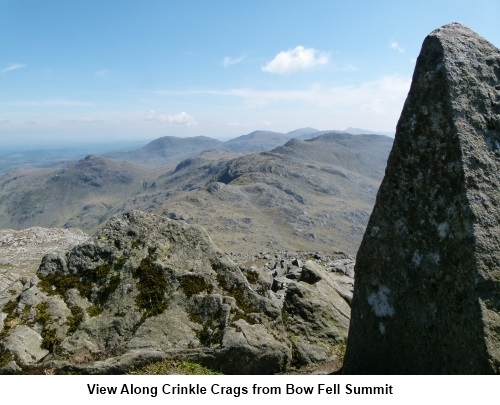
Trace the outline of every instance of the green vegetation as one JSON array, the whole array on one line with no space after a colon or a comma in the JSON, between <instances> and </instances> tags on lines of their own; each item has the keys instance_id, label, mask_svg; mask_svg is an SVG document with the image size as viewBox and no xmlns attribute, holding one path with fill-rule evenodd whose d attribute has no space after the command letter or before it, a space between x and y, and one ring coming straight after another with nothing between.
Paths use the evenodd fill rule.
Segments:
<instances>
[{"instance_id":1,"label":"green vegetation","mask_svg":"<svg viewBox=\"0 0 500 405\"><path fill-rule=\"evenodd\" d=\"M18 304L17 300L12 300L14 301L10 301L5 304L3 310L1 311L9 315L13 313L16 309Z\"/></svg>"},{"instance_id":2,"label":"green vegetation","mask_svg":"<svg viewBox=\"0 0 500 405\"><path fill-rule=\"evenodd\" d=\"M71 311L71 315L67 317L66 323L68 326L68 333L74 333L77 329L80 324L83 320L84 314L84 312L82 308L78 306L72 306L69 308Z\"/></svg>"},{"instance_id":3,"label":"green vegetation","mask_svg":"<svg viewBox=\"0 0 500 405\"><path fill-rule=\"evenodd\" d=\"M257 283L259 279L259 275L257 271L251 270L247 270L245 273L245 275L249 283L254 284L256 284Z\"/></svg>"},{"instance_id":4,"label":"green vegetation","mask_svg":"<svg viewBox=\"0 0 500 405\"><path fill-rule=\"evenodd\" d=\"M169 375L173 374L190 375L222 375L222 373L211 370L197 363L186 361L164 360L152 363L137 369L129 373L133 375Z\"/></svg>"},{"instance_id":5,"label":"green vegetation","mask_svg":"<svg viewBox=\"0 0 500 405\"><path fill-rule=\"evenodd\" d=\"M208 283L202 275L194 274L189 274L182 276L180 284L186 296L190 297L196 294L203 292L211 293L213 289L212 285Z\"/></svg>"},{"instance_id":6,"label":"green vegetation","mask_svg":"<svg viewBox=\"0 0 500 405\"><path fill-rule=\"evenodd\" d=\"M247 315L260 312L260 310L251 306L251 302L246 295L250 290L248 289L237 280L233 280L233 284L229 284L227 278L229 275L224 276L221 272L217 272L217 280L220 286L226 290L236 301L238 308L243 312L238 312L234 314L233 321L240 319L244 319L248 323L252 325L256 323L254 319Z\"/></svg>"},{"instance_id":7,"label":"green vegetation","mask_svg":"<svg viewBox=\"0 0 500 405\"><path fill-rule=\"evenodd\" d=\"M0 333L0 340L7 334L8 330L20 323L21 323L21 319L17 315L16 311L18 304L17 300L13 300L6 303L1 311L7 314L7 316L4 320L3 329Z\"/></svg>"},{"instance_id":8,"label":"green vegetation","mask_svg":"<svg viewBox=\"0 0 500 405\"><path fill-rule=\"evenodd\" d=\"M215 371L209 369L203 366L196 363L184 361L181 364L182 369L185 371L185 374L196 375L222 375L222 373Z\"/></svg>"},{"instance_id":9,"label":"green vegetation","mask_svg":"<svg viewBox=\"0 0 500 405\"><path fill-rule=\"evenodd\" d=\"M24 317L27 317L30 313L32 307L31 305L27 305L23 308L22 312L22 316Z\"/></svg>"},{"instance_id":10,"label":"green vegetation","mask_svg":"<svg viewBox=\"0 0 500 405\"><path fill-rule=\"evenodd\" d=\"M97 304L87 308L86 311L89 317L94 317L102 313L102 309L100 305Z\"/></svg>"},{"instance_id":11,"label":"green vegetation","mask_svg":"<svg viewBox=\"0 0 500 405\"><path fill-rule=\"evenodd\" d=\"M222 343L222 330L223 328L221 324L222 322L221 320L222 312L220 307L215 313L210 314L207 321L204 321L198 313L192 312L189 313L189 317L191 321L200 325L204 328L201 331L197 332L197 336L201 344L207 347L209 347L215 344L220 346ZM203 307L203 304L200 303L199 307Z\"/></svg>"},{"instance_id":12,"label":"green vegetation","mask_svg":"<svg viewBox=\"0 0 500 405\"><path fill-rule=\"evenodd\" d=\"M53 295L57 294L64 297L69 289L74 288L78 290L81 296L85 297L95 305L99 305L107 299L116 289L121 281L120 272L124 265L128 259L126 256L122 256L109 263L105 263L93 268L87 268L81 271L78 275L70 274L49 274L44 276L40 276L40 288L49 295ZM93 294L93 287L96 283L99 286L97 294Z\"/></svg>"},{"instance_id":13,"label":"green vegetation","mask_svg":"<svg viewBox=\"0 0 500 405\"><path fill-rule=\"evenodd\" d=\"M0 368L2 368L6 366L13 358L13 355L9 352L0 347Z\"/></svg>"},{"instance_id":14,"label":"green vegetation","mask_svg":"<svg viewBox=\"0 0 500 405\"><path fill-rule=\"evenodd\" d=\"M330 356L338 356L342 363L346 352L346 342L344 341L342 342L340 342L333 346L332 347L331 351L329 353Z\"/></svg>"},{"instance_id":15,"label":"green vegetation","mask_svg":"<svg viewBox=\"0 0 500 405\"><path fill-rule=\"evenodd\" d=\"M289 337L291 344L292 363L293 365L297 365L298 352L297 351L297 336L295 335L290 335Z\"/></svg>"},{"instance_id":16,"label":"green vegetation","mask_svg":"<svg viewBox=\"0 0 500 405\"><path fill-rule=\"evenodd\" d=\"M232 296L236 299L237 304L240 309L247 314L251 313L260 312L259 309L255 308L249 305L249 301L247 298L246 293L243 289L241 285L239 288L234 288L230 291Z\"/></svg>"},{"instance_id":17,"label":"green vegetation","mask_svg":"<svg viewBox=\"0 0 500 405\"><path fill-rule=\"evenodd\" d=\"M49 312L47 302L42 302L35 307L36 311L35 317L35 321L41 324L42 328L41 334L42 338L42 342L41 347L47 350L53 354L59 345L60 345L61 341L56 335L56 330L51 327L52 323L52 319Z\"/></svg>"},{"instance_id":18,"label":"green vegetation","mask_svg":"<svg viewBox=\"0 0 500 405\"><path fill-rule=\"evenodd\" d=\"M113 274L107 281L107 283L102 286L97 293L97 297L94 301L98 303L102 303L106 301L109 297L116 289L119 285L121 280L121 278L119 274Z\"/></svg>"},{"instance_id":19,"label":"green vegetation","mask_svg":"<svg viewBox=\"0 0 500 405\"><path fill-rule=\"evenodd\" d=\"M136 303L138 307L145 311L145 315L148 317L160 314L169 306L165 299L165 295L168 290L168 285L162 268L154 263L153 259L150 255L142 260L139 266L133 271L133 275L137 280L137 286L139 293L136 297Z\"/></svg>"},{"instance_id":20,"label":"green vegetation","mask_svg":"<svg viewBox=\"0 0 500 405\"><path fill-rule=\"evenodd\" d=\"M290 314L285 310L287 309L283 307L281 312L281 316L283 323L287 329L290 324Z\"/></svg>"},{"instance_id":21,"label":"green vegetation","mask_svg":"<svg viewBox=\"0 0 500 405\"><path fill-rule=\"evenodd\" d=\"M39 286L41 290L50 295L61 295L63 298L69 289L75 288L79 291L81 295L90 299L92 288L91 284L87 284L81 281L80 277L73 275L48 274L44 276L40 275L39 277L40 279Z\"/></svg>"}]
</instances>

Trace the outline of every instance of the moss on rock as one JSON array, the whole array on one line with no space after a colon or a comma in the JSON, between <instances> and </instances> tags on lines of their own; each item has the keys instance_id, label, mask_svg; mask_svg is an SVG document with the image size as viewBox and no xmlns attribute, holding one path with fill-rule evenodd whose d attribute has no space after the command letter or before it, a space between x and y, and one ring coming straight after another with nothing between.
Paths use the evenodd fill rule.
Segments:
<instances>
[{"instance_id":1,"label":"moss on rock","mask_svg":"<svg viewBox=\"0 0 500 405\"><path fill-rule=\"evenodd\" d=\"M162 267L155 263L153 258L151 256L147 256L133 272L133 276L137 279L137 286L139 293L135 299L138 307L145 311L145 316L154 316L163 312L168 306L165 296L168 290L168 285Z\"/></svg>"},{"instance_id":2,"label":"moss on rock","mask_svg":"<svg viewBox=\"0 0 500 405\"><path fill-rule=\"evenodd\" d=\"M68 326L68 333L74 333L83 320L84 316L84 311L81 307L77 306L72 306L70 307L71 315L66 319L66 323Z\"/></svg>"},{"instance_id":3,"label":"moss on rock","mask_svg":"<svg viewBox=\"0 0 500 405\"><path fill-rule=\"evenodd\" d=\"M180 280L180 284L186 296L190 297L196 294L199 294L203 292L210 293L212 292L213 288L211 284L207 282L204 276L197 274L188 274L183 276Z\"/></svg>"},{"instance_id":4,"label":"moss on rock","mask_svg":"<svg viewBox=\"0 0 500 405\"><path fill-rule=\"evenodd\" d=\"M57 348L61 344L61 339L57 338L56 329L52 328L53 319L52 318L49 311L49 306L47 302L42 302L35 307L35 321L41 324L42 330L41 332L42 340L41 348L48 350L50 353L54 353Z\"/></svg>"}]
</instances>

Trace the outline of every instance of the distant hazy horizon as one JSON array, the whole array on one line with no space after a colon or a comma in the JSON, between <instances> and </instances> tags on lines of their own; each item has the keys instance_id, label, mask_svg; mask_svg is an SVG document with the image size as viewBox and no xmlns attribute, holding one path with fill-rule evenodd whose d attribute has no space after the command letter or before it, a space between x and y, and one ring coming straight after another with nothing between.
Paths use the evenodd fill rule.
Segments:
<instances>
[{"instance_id":1,"label":"distant hazy horizon","mask_svg":"<svg viewBox=\"0 0 500 405\"><path fill-rule=\"evenodd\" d=\"M34 150L45 150L50 149L54 150L88 148L95 148L95 153L101 153L104 151L109 151L123 149L129 150L140 147L163 136L177 136L175 135L161 135L161 136L147 139L135 138L118 138L100 137L74 138L68 137L59 139L52 137L45 137L32 139L28 141L21 139L6 137L0 137L0 157L15 152ZM265 129L258 129L245 133L240 133L233 136L219 137L209 137L223 142L258 131L269 131ZM332 131L337 132L347 132L351 130L359 130L359 128L350 127L343 129L318 129L318 132ZM395 136L393 132L381 132L375 131L365 128L366 133L375 133L391 137ZM285 134L301 128L295 128L291 131L281 132ZM190 135L182 138L196 137L200 135Z\"/></svg>"},{"instance_id":2,"label":"distant hazy horizon","mask_svg":"<svg viewBox=\"0 0 500 405\"><path fill-rule=\"evenodd\" d=\"M90 0L83 2L24 0L0 0L0 36L3 42L0 57L0 144L34 144L156 139L162 136L206 136L218 139L228 139L257 130L266 130L285 133L306 126L320 129L365 128L372 131L393 133L409 88L416 59L425 36L434 29L453 21L460 21L498 46L500 42L500 2L493 0L462 1L458 0L407 2L390 0L364 3L324 0L301 2L233 2L228 0L168 2L158 0L104 1Z\"/></svg>"}]
</instances>

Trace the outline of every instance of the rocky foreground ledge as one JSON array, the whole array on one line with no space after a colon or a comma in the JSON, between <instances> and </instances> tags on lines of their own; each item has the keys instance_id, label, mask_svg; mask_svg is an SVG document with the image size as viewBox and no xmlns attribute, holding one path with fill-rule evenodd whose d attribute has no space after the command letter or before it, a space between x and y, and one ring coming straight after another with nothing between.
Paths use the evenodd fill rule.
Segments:
<instances>
[{"instance_id":1,"label":"rocky foreground ledge","mask_svg":"<svg viewBox=\"0 0 500 405\"><path fill-rule=\"evenodd\" d=\"M86 240L90 237L78 229L45 228L37 227L22 230L0 229L0 291L5 289L16 280L22 277L26 277L31 278L36 272L44 255L49 252L66 250Z\"/></svg>"},{"instance_id":2,"label":"rocky foreground ledge","mask_svg":"<svg viewBox=\"0 0 500 405\"><path fill-rule=\"evenodd\" d=\"M297 367L336 361L339 348L347 338L353 282L353 259L345 254L270 252L253 255L227 255L216 248L203 228L156 215L135 211L113 217L95 236L63 253L51 253L45 256L35 276L19 278L0 291L0 373L25 373L47 369L61 373L110 374L125 373L146 363L166 358L191 360L227 374L267 374L287 372Z\"/></svg>"}]
</instances>

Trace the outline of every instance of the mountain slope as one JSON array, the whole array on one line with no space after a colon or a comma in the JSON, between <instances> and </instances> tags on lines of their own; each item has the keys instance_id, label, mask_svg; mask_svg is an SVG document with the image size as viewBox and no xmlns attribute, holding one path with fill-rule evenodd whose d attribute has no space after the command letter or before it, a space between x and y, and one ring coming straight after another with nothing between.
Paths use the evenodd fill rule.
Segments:
<instances>
[{"instance_id":1,"label":"mountain slope","mask_svg":"<svg viewBox=\"0 0 500 405\"><path fill-rule=\"evenodd\" d=\"M69 165L63 170L49 169L25 170L0 177L0 228L18 229L33 226L78 227L90 234L113 214L133 209L164 214L174 218L185 218L206 228L218 246L228 251L295 250L342 250L353 255L358 247L372 209L392 143L392 138L372 135L356 135L329 133L307 141L291 140L284 145L267 152L242 155L224 150L210 150L184 160L174 168L168 168L158 172L126 162L91 156Z\"/></svg>"},{"instance_id":2,"label":"mountain slope","mask_svg":"<svg viewBox=\"0 0 500 405\"><path fill-rule=\"evenodd\" d=\"M173 136L167 136L159 138L138 149L127 152L112 152L102 155L109 158L125 160L153 167L157 167L169 163L177 163L185 159L192 157L205 150L218 149L227 150L231 152L247 153L267 151L282 145L293 138L309 139L318 131L312 128L304 128L286 133L288 134L268 131L255 131L251 133L237 137L228 141L224 142L204 136L182 138Z\"/></svg>"},{"instance_id":3,"label":"mountain slope","mask_svg":"<svg viewBox=\"0 0 500 405\"><path fill-rule=\"evenodd\" d=\"M272 151L241 156L228 160L224 157L200 157L180 163L173 173L163 175L155 181L154 186L127 202L123 208L149 210L172 216L186 218L205 227L218 246L227 251L254 251L283 249L300 250L325 250L340 249L349 253L355 253L362 237L385 167L385 162L392 145L392 139L387 137L360 137L343 134L332 134L319 137L307 142L294 140Z\"/></svg>"},{"instance_id":4,"label":"mountain slope","mask_svg":"<svg viewBox=\"0 0 500 405\"><path fill-rule=\"evenodd\" d=\"M234 152L259 152L269 150L281 145L291 138L289 135L281 133L268 131L254 131L252 133L235 138L224 143L224 148Z\"/></svg>"},{"instance_id":5,"label":"mountain slope","mask_svg":"<svg viewBox=\"0 0 500 405\"><path fill-rule=\"evenodd\" d=\"M392 144L392 139L381 135L358 135L354 136L344 133L327 133L305 141L293 139L289 141L284 145L275 149L274 152L304 160L311 160L341 167L356 173L379 180L382 180L384 174L387 157L387 147Z\"/></svg>"},{"instance_id":6,"label":"mountain slope","mask_svg":"<svg viewBox=\"0 0 500 405\"><path fill-rule=\"evenodd\" d=\"M0 178L0 227L17 229L35 226L54 227L77 227L90 231L95 230L99 224L108 219L127 198L142 191L150 174L144 169L128 162L117 161L93 155L90 155L83 159L68 165L62 169L27 169L5 175Z\"/></svg>"},{"instance_id":7,"label":"mountain slope","mask_svg":"<svg viewBox=\"0 0 500 405\"><path fill-rule=\"evenodd\" d=\"M114 152L105 154L106 157L125 160L150 166L154 166L174 161L178 162L205 150L220 148L224 143L218 140L203 136L191 137L183 138L171 136L165 136L152 141L139 149L127 152Z\"/></svg>"}]
</instances>

